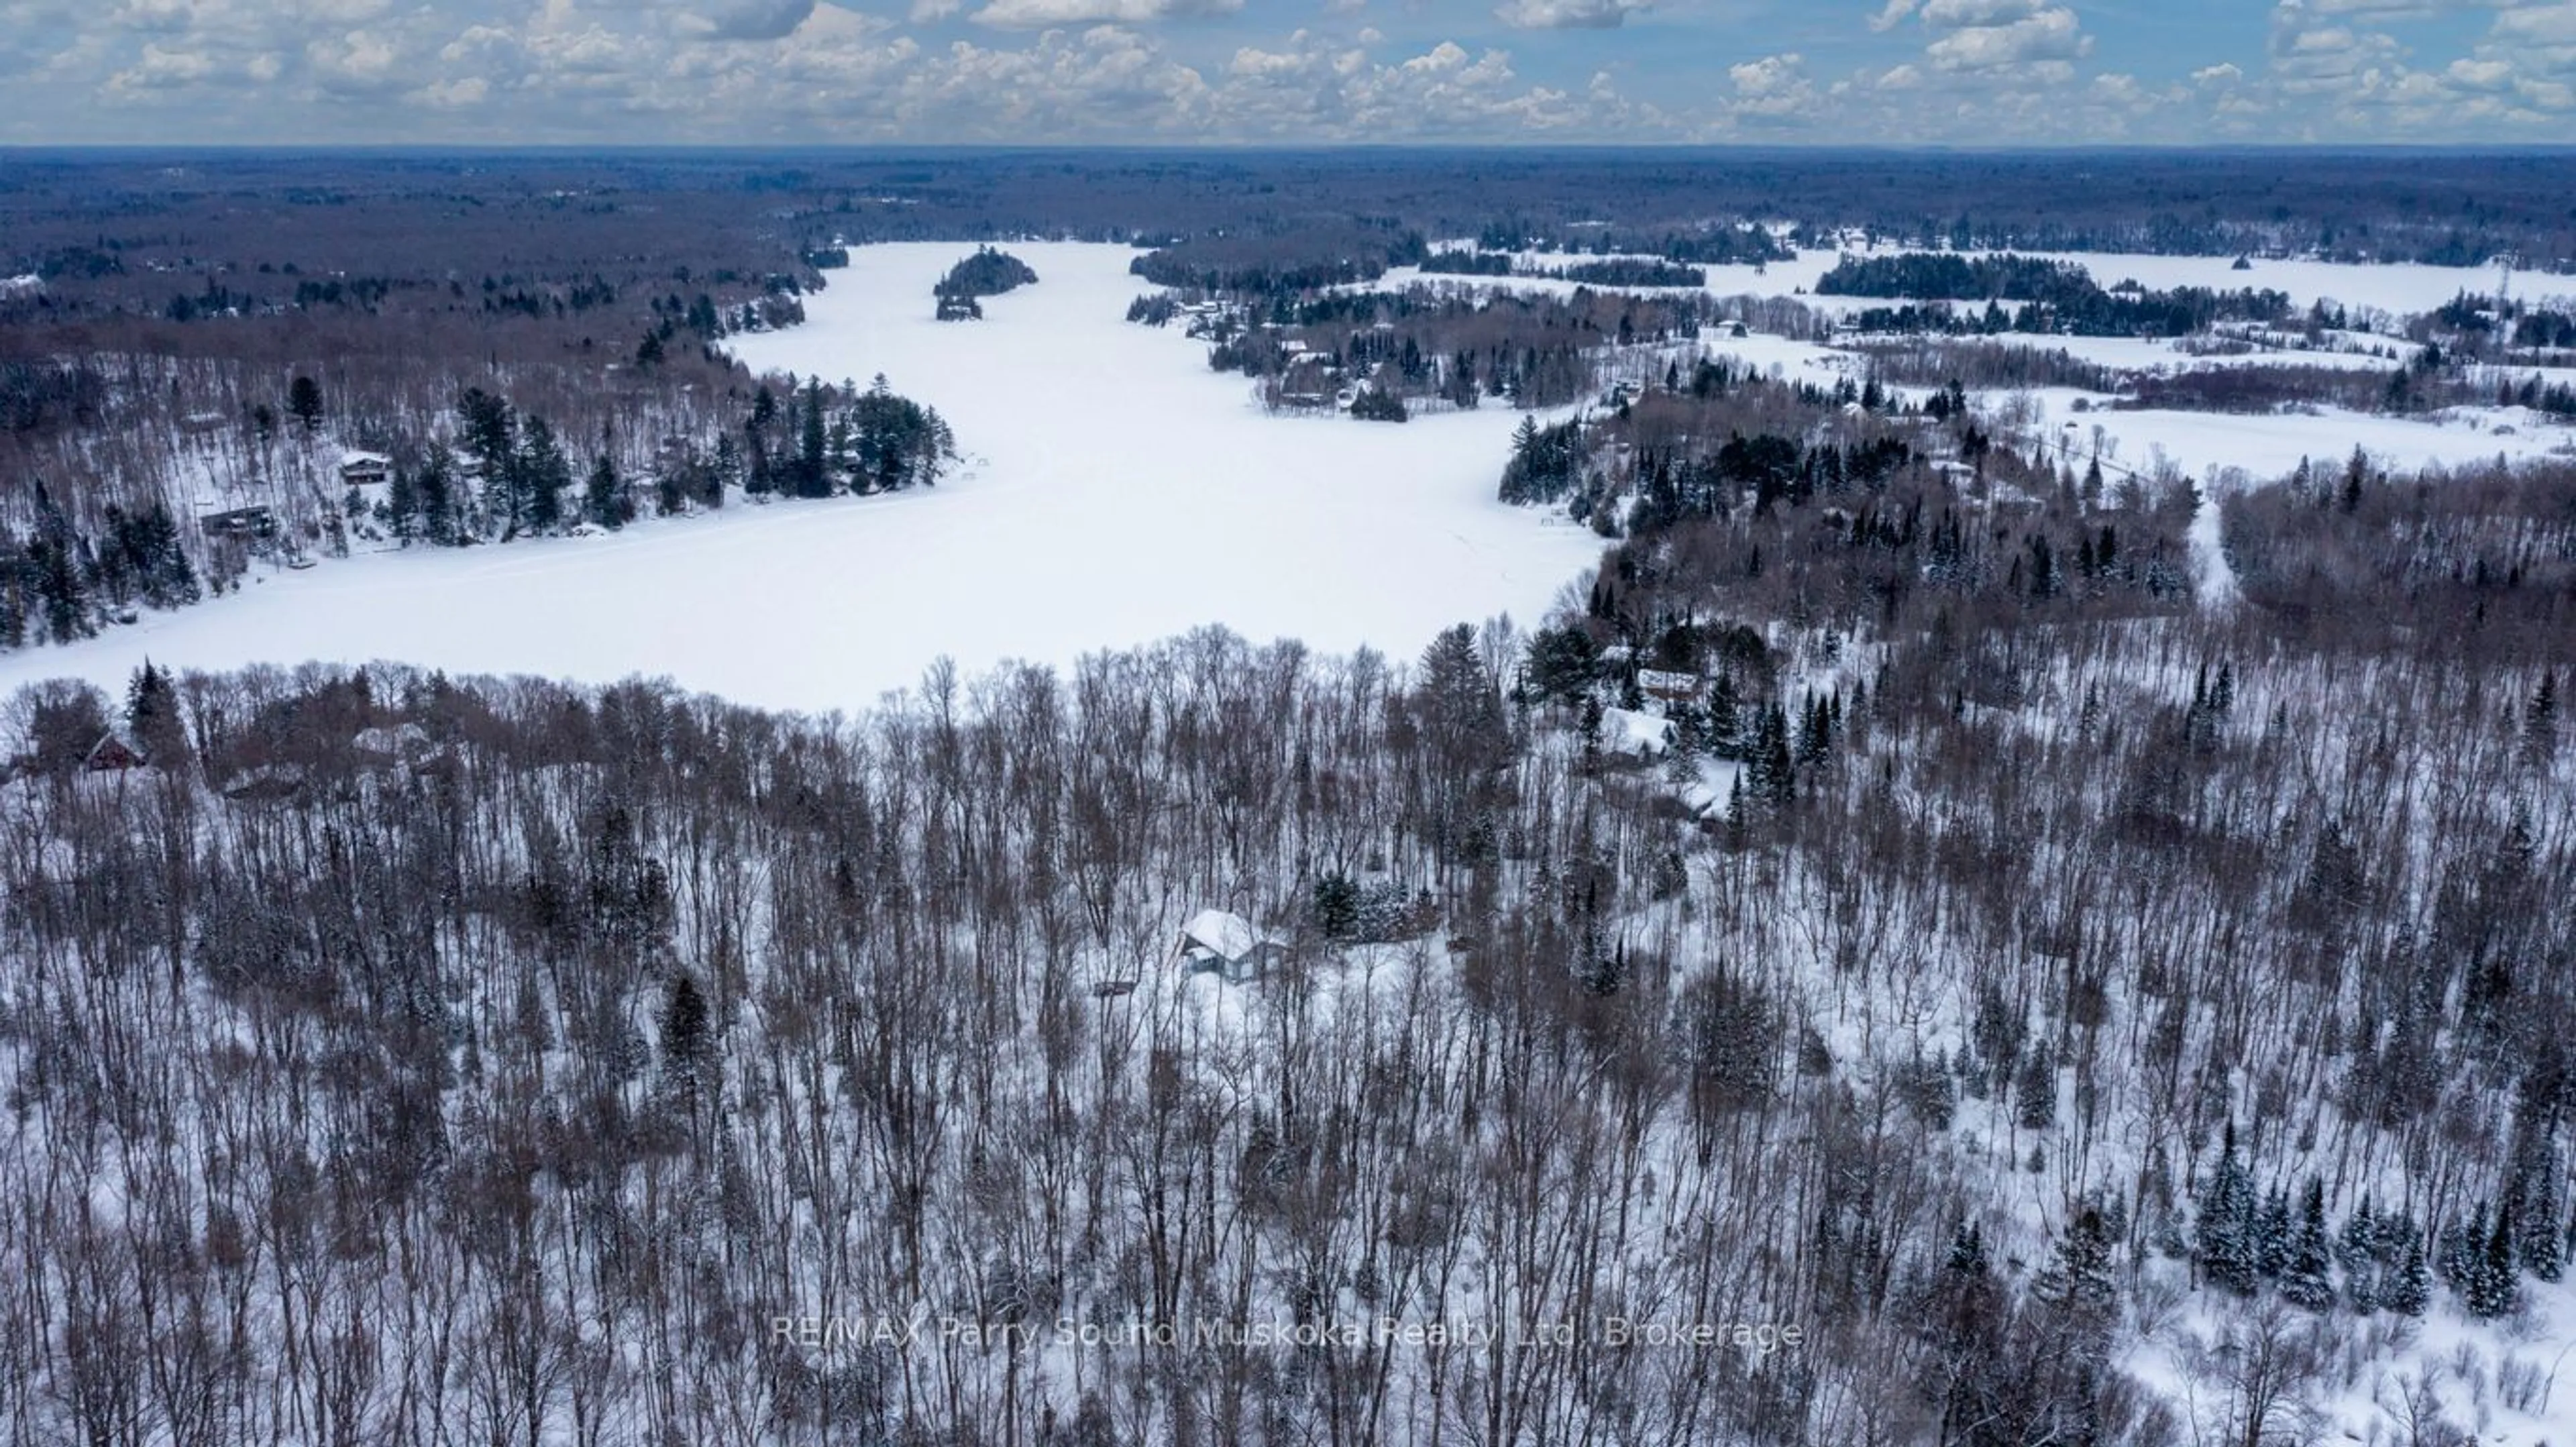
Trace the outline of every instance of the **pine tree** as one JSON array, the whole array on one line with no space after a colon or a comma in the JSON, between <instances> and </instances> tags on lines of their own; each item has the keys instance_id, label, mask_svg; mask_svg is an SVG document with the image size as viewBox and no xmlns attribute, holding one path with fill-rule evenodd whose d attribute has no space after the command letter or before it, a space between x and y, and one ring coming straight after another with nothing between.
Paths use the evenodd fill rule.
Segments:
<instances>
[{"instance_id":1,"label":"pine tree","mask_svg":"<svg viewBox=\"0 0 2576 1447\"><path fill-rule=\"evenodd\" d=\"M2286 1192L2276 1185L2265 1194L2254 1228L2254 1248L2256 1271L2264 1279L2278 1279L2288 1265L2292 1231L2291 1211Z\"/></svg>"},{"instance_id":2,"label":"pine tree","mask_svg":"<svg viewBox=\"0 0 2576 1447\"><path fill-rule=\"evenodd\" d=\"M2442 1231L2435 1266L2442 1280L2456 1291L2466 1293L2476 1274L2479 1256L2487 1237L2487 1205L2480 1200L2467 1222L2454 1221Z\"/></svg>"},{"instance_id":3,"label":"pine tree","mask_svg":"<svg viewBox=\"0 0 2576 1447\"><path fill-rule=\"evenodd\" d=\"M694 1100L707 1047L708 1009L702 993L687 973L677 974L668 989L661 1021L663 1050L666 1075L683 1099Z\"/></svg>"},{"instance_id":4,"label":"pine tree","mask_svg":"<svg viewBox=\"0 0 2576 1447\"><path fill-rule=\"evenodd\" d=\"M798 435L800 440L795 494L802 497L813 498L827 496L833 487L828 460L828 423L820 380L809 379L802 402Z\"/></svg>"},{"instance_id":5,"label":"pine tree","mask_svg":"<svg viewBox=\"0 0 2576 1447\"><path fill-rule=\"evenodd\" d=\"M153 765L168 769L186 754L186 733L180 716L178 697L167 673L157 668L148 658L130 681L126 702L125 715L128 733Z\"/></svg>"},{"instance_id":6,"label":"pine tree","mask_svg":"<svg viewBox=\"0 0 2576 1447\"><path fill-rule=\"evenodd\" d=\"M2027 1052L2014 1085L2017 1124L2028 1130L2043 1130L2053 1126L2058 1085L2056 1064L2050 1046L2042 1039Z\"/></svg>"},{"instance_id":7,"label":"pine tree","mask_svg":"<svg viewBox=\"0 0 2576 1447\"><path fill-rule=\"evenodd\" d=\"M541 533L554 531L562 521L562 492L572 484L571 467L551 427L541 416L527 415L523 429L523 444L517 461L521 482L514 491L519 505L518 524L530 531Z\"/></svg>"},{"instance_id":8,"label":"pine tree","mask_svg":"<svg viewBox=\"0 0 2576 1447\"><path fill-rule=\"evenodd\" d=\"M2490 1230L2473 1257L2462 1294L2464 1307L2473 1315L2485 1320L2512 1314L2520 1305L2519 1269L2514 1250L2513 1212L2508 1209L2499 1211Z\"/></svg>"},{"instance_id":9,"label":"pine tree","mask_svg":"<svg viewBox=\"0 0 2576 1447\"><path fill-rule=\"evenodd\" d=\"M2211 1281L2240 1295L2252 1294L2259 1277L2254 1237L2255 1197L2252 1183L2238 1160L2233 1122L2225 1127L2221 1157L2199 1201L2196 1222L2196 1248L2203 1271Z\"/></svg>"},{"instance_id":10,"label":"pine tree","mask_svg":"<svg viewBox=\"0 0 2576 1447\"><path fill-rule=\"evenodd\" d=\"M585 513L591 522L609 529L619 529L631 517L632 507L610 454L604 450L594 458L585 488Z\"/></svg>"},{"instance_id":11,"label":"pine tree","mask_svg":"<svg viewBox=\"0 0 2576 1447\"><path fill-rule=\"evenodd\" d=\"M2389 1310L2402 1316L2419 1317L2429 1308L2431 1292L2431 1275L2427 1265L2420 1237L2410 1233L2404 1245L2400 1263L2385 1291L2384 1303Z\"/></svg>"},{"instance_id":12,"label":"pine tree","mask_svg":"<svg viewBox=\"0 0 2576 1447\"><path fill-rule=\"evenodd\" d=\"M2361 1202L2346 1222L2339 1236L2337 1254L2344 1278L2346 1298L2354 1313L2366 1316L2376 1311L2382 1303L2379 1278L2380 1230L2369 1196L2366 1192Z\"/></svg>"},{"instance_id":13,"label":"pine tree","mask_svg":"<svg viewBox=\"0 0 2576 1447\"><path fill-rule=\"evenodd\" d=\"M289 413L295 417L307 438L314 436L323 413L323 401L319 386L310 376L298 374L291 381L287 406Z\"/></svg>"},{"instance_id":14,"label":"pine tree","mask_svg":"<svg viewBox=\"0 0 2576 1447\"><path fill-rule=\"evenodd\" d=\"M2282 1274L2282 1295L2293 1304L2309 1311L2324 1311L2333 1304L2334 1293L2330 1275L2331 1258L2326 1226L2322 1180L2312 1177L2306 1191L2296 1225L2292 1233Z\"/></svg>"}]
</instances>

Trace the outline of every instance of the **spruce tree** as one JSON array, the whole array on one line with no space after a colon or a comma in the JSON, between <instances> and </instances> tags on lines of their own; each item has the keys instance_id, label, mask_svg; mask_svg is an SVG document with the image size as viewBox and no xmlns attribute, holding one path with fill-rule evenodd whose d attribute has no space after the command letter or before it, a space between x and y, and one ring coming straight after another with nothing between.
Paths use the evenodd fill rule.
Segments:
<instances>
[{"instance_id":1,"label":"spruce tree","mask_svg":"<svg viewBox=\"0 0 2576 1447\"><path fill-rule=\"evenodd\" d=\"M2420 1237L2411 1233L2403 1246L2403 1254L2385 1293L2385 1304L2389 1310L2403 1316L2420 1317L2429 1306L2431 1291L2431 1275L2427 1265Z\"/></svg>"},{"instance_id":2,"label":"spruce tree","mask_svg":"<svg viewBox=\"0 0 2576 1447\"><path fill-rule=\"evenodd\" d=\"M311 438L315 434L323 412L323 401L319 386L310 376L298 374L291 381L287 409L297 420L306 437Z\"/></svg>"},{"instance_id":3,"label":"spruce tree","mask_svg":"<svg viewBox=\"0 0 2576 1447\"><path fill-rule=\"evenodd\" d=\"M2331 1258L2325 1219L2324 1195L2321 1179L2311 1177L2292 1233L2282 1274L2282 1296L2293 1304L2309 1311L2324 1311L2333 1303L2334 1293L2330 1275Z\"/></svg>"},{"instance_id":4,"label":"spruce tree","mask_svg":"<svg viewBox=\"0 0 2576 1447\"><path fill-rule=\"evenodd\" d=\"M2206 1278L2239 1295L2252 1294L2258 1279L2254 1234L2256 1209L2253 1185L2237 1158L2235 1131L2231 1122L2225 1128L2221 1157L2199 1201L2196 1222L2196 1250Z\"/></svg>"},{"instance_id":5,"label":"spruce tree","mask_svg":"<svg viewBox=\"0 0 2576 1447\"><path fill-rule=\"evenodd\" d=\"M591 522L609 529L620 528L629 519L632 510L612 458L605 450L595 457L585 488L585 513Z\"/></svg>"},{"instance_id":6,"label":"spruce tree","mask_svg":"<svg viewBox=\"0 0 2576 1447\"><path fill-rule=\"evenodd\" d=\"M2050 1046L2043 1040L2034 1045L2026 1054L2014 1086L2017 1109L2016 1121L2024 1130L2043 1130L2053 1126L2057 1093L2057 1069Z\"/></svg>"},{"instance_id":7,"label":"spruce tree","mask_svg":"<svg viewBox=\"0 0 2576 1447\"><path fill-rule=\"evenodd\" d=\"M2346 1222L2339 1236L2337 1254L2343 1274L2347 1302L2355 1313L2366 1316L2376 1311L2382 1303L2379 1279L2380 1227L2375 1217L2369 1196L2366 1192L2361 1202Z\"/></svg>"},{"instance_id":8,"label":"spruce tree","mask_svg":"<svg viewBox=\"0 0 2576 1447\"><path fill-rule=\"evenodd\" d=\"M2512 1314L2520 1304L2519 1271L2514 1250L2513 1211L2499 1210L2490 1230L2471 1259L2462 1293L2464 1306L2473 1315L2485 1320Z\"/></svg>"},{"instance_id":9,"label":"spruce tree","mask_svg":"<svg viewBox=\"0 0 2576 1447\"><path fill-rule=\"evenodd\" d=\"M522 446L518 459L520 482L514 492L518 506L517 523L526 530L541 533L554 531L562 521L562 492L572 484L570 464L546 419L531 414L524 421Z\"/></svg>"},{"instance_id":10,"label":"spruce tree","mask_svg":"<svg viewBox=\"0 0 2576 1447\"><path fill-rule=\"evenodd\" d=\"M2255 1264L2258 1274L2265 1279L2279 1279L2289 1262L2292 1228L2292 1215L2286 1192L2276 1185L2265 1196L2255 1224L2254 1239Z\"/></svg>"},{"instance_id":11,"label":"spruce tree","mask_svg":"<svg viewBox=\"0 0 2576 1447\"><path fill-rule=\"evenodd\" d=\"M176 764L186 751L186 737L176 693L168 673L157 668L148 658L130 681L126 702L125 716L128 733L154 766L166 768Z\"/></svg>"}]
</instances>

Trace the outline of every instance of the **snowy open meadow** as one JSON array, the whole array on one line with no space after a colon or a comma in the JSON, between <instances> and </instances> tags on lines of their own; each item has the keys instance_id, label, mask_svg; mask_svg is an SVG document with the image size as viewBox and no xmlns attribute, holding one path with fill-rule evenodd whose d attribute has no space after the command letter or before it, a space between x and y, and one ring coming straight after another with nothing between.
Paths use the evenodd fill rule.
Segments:
<instances>
[{"instance_id":1,"label":"snowy open meadow","mask_svg":"<svg viewBox=\"0 0 2576 1447\"><path fill-rule=\"evenodd\" d=\"M74 645L0 657L0 689L71 673L117 689L145 659L180 669L387 659L480 674L524 673L589 681L658 675L747 704L815 711L863 708L946 655L970 673L1010 658L1065 665L1084 654L1222 624L1259 641L1289 635L1328 651L1366 644L1408 658L1447 624L1505 613L1531 624L1598 551L1599 540L1560 517L1504 507L1493 496L1517 414L1502 406L1391 425L1265 415L1242 378L1211 372L1201 343L1123 321L1128 299L1151 288L1127 273L1128 248L1079 244L1015 246L1041 283L988 301L983 322L934 322L931 284L970 247L944 243L861 247L809 306L804 327L737 339L755 369L889 382L949 418L968 463L933 491L728 508L719 515L632 527L621 534L363 556L292 573L257 566L241 592Z\"/></svg>"}]
</instances>

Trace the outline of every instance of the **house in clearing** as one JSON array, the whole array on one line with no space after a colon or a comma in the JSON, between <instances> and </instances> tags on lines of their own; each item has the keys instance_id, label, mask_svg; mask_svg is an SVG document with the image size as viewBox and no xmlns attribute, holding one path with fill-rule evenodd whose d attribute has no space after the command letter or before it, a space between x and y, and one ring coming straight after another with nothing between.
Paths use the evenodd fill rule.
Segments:
<instances>
[{"instance_id":1,"label":"house in clearing","mask_svg":"<svg viewBox=\"0 0 2576 1447\"><path fill-rule=\"evenodd\" d=\"M1287 955L1285 943L1261 935L1247 919L1227 911L1208 909L1193 916L1182 929L1175 952L1187 973L1213 972L1230 983L1242 984L1256 980Z\"/></svg>"}]
</instances>

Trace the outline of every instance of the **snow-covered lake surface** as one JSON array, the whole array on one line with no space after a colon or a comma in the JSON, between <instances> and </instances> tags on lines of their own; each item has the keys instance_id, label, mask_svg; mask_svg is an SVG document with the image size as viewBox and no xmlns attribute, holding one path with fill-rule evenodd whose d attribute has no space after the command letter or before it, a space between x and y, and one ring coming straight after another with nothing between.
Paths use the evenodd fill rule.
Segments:
<instances>
[{"instance_id":1,"label":"snow-covered lake surface","mask_svg":"<svg viewBox=\"0 0 2576 1447\"><path fill-rule=\"evenodd\" d=\"M0 689L69 673L118 689L147 656L164 667L220 669L258 662L394 660L470 673L529 673L594 681L653 674L745 703L816 711L864 707L946 655L971 672L1013 657L1054 664L1220 622L1259 642L1288 635L1337 652L1363 643L1410 658L1447 624L1505 613L1528 626L1599 552L1600 540L1559 518L1503 507L1493 497L1518 414L1499 406L1394 425L1266 416L1241 377L1212 374L1201 343L1122 320L1128 300L1148 288L1125 271L1133 251L1101 245L1014 245L1042 282L988 302L982 323L933 322L931 284L970 247L928 244L858 248L795 330L737 339L753 366L867 381L875 373L949 417L971 464L937 489L883 497L733 507L714 517L645 524L618 535L360 557L289 574L258 567L240 594L115 630L95 641L0 656Z\"/></svg>"},{"instance_id":2,"label":"snow-covered lake surface","mask_svg":"<svg viewBox=\"0 0 2576 1447\"><path fill-rule=\"evenodd\" d=\"M259 565L241 593L75 645L0 656L0 688L72 673L118 689L145 658L179 669L387 659L474 673L528 673L600 682L645 673L753 704L816 711L865 707L947 655L971 673L1011 658L1054 664L1219 622L1260 642L1287 635L1335 652L1364 644L1407 657L1447 624L1504 613L1531 625L1599 551L1600 541L1551 513L1503 508L1493 494L1518 414L1500 405L1391 425L1265 415L1243 378L1209 372L1201 343L1122 320L1129 300L1150 288L1127 272L1130 249L1085 244L1014 244L1042 282L987 302L984 322L946 325L930 319L931 283L969 247L935 243L858 247L797 329L736 339L753 367L865 382L875 374L947 414L971 460L933 492L731 508L715 516L639 525L620 535L366 556L290 573ZM2075 467L2095 451L2123 469L2281 476L2306 457L2337 466L2357 444L2398 470L2564 451L2576 432L2518 409L2473 408L2431 418L2108 410L2109 398L2052 389L1979 395L2015 446L2056 448ZM2104 281L2271 286L2396 313L2495 284L2496 270L2265 261L2236 273L2226 258L2076 257ZM1834 348L1758 334L1708 337L1709 351L1828 385L1865 365ZM1836 257L1820 250L1765 268L1712 268L1711 290L1785 296L1811 285ZM2027 337L2125 366L2196 364L2162 342Z\"/></svg>"}]
</instances>

